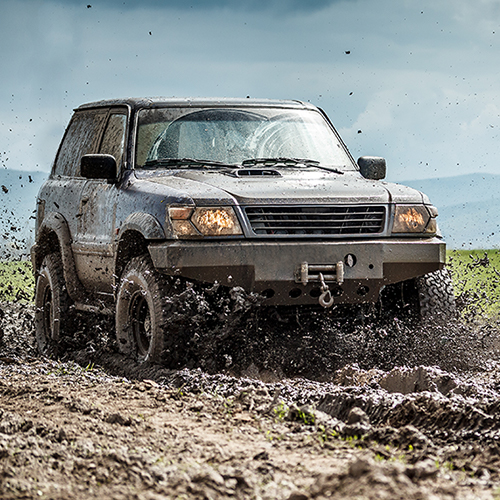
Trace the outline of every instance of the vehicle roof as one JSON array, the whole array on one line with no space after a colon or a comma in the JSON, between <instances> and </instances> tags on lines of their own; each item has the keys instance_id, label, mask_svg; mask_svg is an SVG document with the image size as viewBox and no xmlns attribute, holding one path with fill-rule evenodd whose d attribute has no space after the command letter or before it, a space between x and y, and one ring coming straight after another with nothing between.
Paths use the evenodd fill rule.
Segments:
<instances>
[{"instance_id":1,"label":"vehicle roof","mask_svg":"<svg viewBox=\"0 0 500 500\"><path fill-rule=\"evenodd\" d=\"M241 107L274 107L304 109L317 109L314 105L296 100L259 99L249 98L193 98L189 97L185 98L169 97L145 97L141 98L128 98L104 100L86 103L79 106L75 110L87 109L101 107L120 106L127 106L133 109L161 107L169 106L174 107L232 107L236 106Z\"/></svg>"}]
</instances>

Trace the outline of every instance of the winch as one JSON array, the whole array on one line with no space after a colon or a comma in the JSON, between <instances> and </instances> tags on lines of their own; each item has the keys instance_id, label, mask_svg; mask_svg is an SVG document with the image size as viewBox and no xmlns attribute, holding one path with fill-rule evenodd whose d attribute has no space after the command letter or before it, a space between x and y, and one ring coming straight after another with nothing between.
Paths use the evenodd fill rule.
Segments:
<instances>
[{"instance_id":1,"label":"winch","mask_svg":"<svg viewBox=\"0 0 500 500\"><path fill-rule=\"evenodd\" d=\"M344 263L339 260L336 264L320 265L309 264L306 262L302 262L296 274L296 281L306 285L310 282L319 282L320 284L321 293L318 299L319 304L323 307L326 308L332 307L334 300L328 285L326 282L334 282L340 285L344 282Z\"/></svg>"}]
</instances>

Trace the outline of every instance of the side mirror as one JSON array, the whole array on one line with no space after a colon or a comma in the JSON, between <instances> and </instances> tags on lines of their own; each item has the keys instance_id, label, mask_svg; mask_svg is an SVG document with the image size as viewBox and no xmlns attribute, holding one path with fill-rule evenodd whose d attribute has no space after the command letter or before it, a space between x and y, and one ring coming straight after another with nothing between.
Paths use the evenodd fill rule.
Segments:
<instances>
[{"instance_id":1,"label":"side mirror","mask_svg":"<svg viewBox=\"0 0 500 500\"><path fill-rule=\"evenodd\" d=\"M116 182L117 178L117 164L114 156L105 154L88 154L81 157L81 176L88 179L99 179L106 180L109 182Z\"/></svg>"},{"instance_id":2,"label":"side mirror","mask_svg":"<svg viewBox=\"0 0 500 500\"><path fill-rule=\"evenodd\" d=\"M364 156L359 158L357 162L360 169L360 173L364 178L372 180L380 180L385 178L386 174L386 159L379 157Z\"/></svg>"}]
</instances>

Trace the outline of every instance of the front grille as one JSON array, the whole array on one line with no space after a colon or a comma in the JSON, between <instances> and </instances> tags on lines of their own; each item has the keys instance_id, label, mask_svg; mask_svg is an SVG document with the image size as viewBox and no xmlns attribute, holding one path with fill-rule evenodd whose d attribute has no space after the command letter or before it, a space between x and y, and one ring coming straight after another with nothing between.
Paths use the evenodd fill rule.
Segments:
<instances>
[{"instance_id":1,"label":"front grille","mask_svg":"<svg viewBox=\"0 0 500 500\"><path fill-rule=\"evenodd\" d=\"M386 210L384 206L309 206L305 207L289 206L265 206L263 207L246 207L245 212L248 218L252 230L255 235L291 236L352 235L381 233L384 228Z\"/></svg>"}]
</instances>

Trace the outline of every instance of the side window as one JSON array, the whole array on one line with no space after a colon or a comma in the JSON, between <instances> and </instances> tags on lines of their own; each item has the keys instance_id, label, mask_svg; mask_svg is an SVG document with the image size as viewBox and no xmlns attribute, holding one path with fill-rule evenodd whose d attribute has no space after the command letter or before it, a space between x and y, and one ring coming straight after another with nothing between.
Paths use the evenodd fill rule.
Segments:
<instances>
[{"instance_id":1,"label":"side window","mask_svg":"<svg viewBox=\"0 0 500 500\"><path fill-rule=\"evenodd\" d=\"M115 157L119 169L122 162L125 143L126 121L126 114L111 114L108 121L100 148L99 152L102 154L108 154Z\"/></svg>"},{"instance_id":2,"label":"side window","mask_svg":"<svg viewBox=\"0 0 500 500\"><path fill-rule=\"evenodd\" d=\"M64 137L55 162L54 171L54 175L71 176L80 176L80 161L82 156L89 153L93 153L97 151L98 142L107 111L105 110L90 110L75 113L69 125Z\"/></svg>"}]
</instances>

